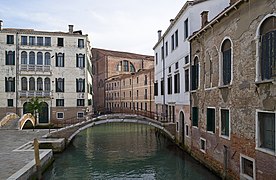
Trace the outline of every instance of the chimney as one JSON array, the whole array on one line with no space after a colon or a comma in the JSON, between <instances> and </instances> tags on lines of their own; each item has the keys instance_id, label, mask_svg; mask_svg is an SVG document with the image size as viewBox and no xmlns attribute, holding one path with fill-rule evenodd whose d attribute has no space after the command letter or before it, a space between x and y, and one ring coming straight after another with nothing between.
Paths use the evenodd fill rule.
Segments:
<instances>
[{"instance_id":1,"label":"chimney","mask_svg":"<svg viewBox=\"0 0 276 180\"><path fill-rule=\"evenodd\" d=\"M158 30L158 40L160 40L162 35L162 30Z\"/></svg>"},{"instance_id":2,"label":"chimney","mask_svg":"<svg viewBox=\"0 0 276 180\"><path fill-rule=\"evenodd\" d=\"M238 1L240 0L230 0L230 6L234 4Z\"/></svg>"},{"instance_id":3,"label":"chimney","mask_svg":"<svg viewBox=\"0 0 276 180\"><path fill-rule=\"evenodd\" d=\"M210 11L203 11L201 14L201 24L202 22L201 28L203 28L208 22L208 12Z\"/></svg>"},{"instance_id":4,"label":"chimney","mask_svg":"<svg viewBox=\"0 0 276 180\"><path fill-rule=\"evenodd\" d=\"M69 33L72 34L73 34L73 26L75 25L68 25L69 27Z\"/></svg>"},{"instance_id":5,"label":"chimney","mask_svg":"<svg viewBox=\"0 0 276 180\"><path fill-rule=\"evenodd\" d=\"M172 23L174 20L175 19L170 19L170 23Z\"/></svg>"},{"instance_id":6,"label":"chimney","mask_svg":"<svg viewBox=\"0 0 276 180\"><path fill-rule=\"evenodd\" d=\"M0 32L2 30L3 22L4 21L0 20Z\"/></svg>"}]
</instances>

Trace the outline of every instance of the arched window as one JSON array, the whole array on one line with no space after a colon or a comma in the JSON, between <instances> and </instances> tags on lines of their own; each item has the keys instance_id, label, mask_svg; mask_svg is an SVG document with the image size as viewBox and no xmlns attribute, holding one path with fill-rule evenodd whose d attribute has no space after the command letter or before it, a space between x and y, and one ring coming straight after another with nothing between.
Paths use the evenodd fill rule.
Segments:
<instances>
[{"instance_id":1,"label":"arched window","mask_svg":"<svg viewBox=\"0 0 276 180\"><path fill-rule=\"evenodd\" d=\"M85 92L85 80L81 78L80 79L76 79L76 92Z\"/></svg>"},{"instance_id":2,"label":"arched window","mask_svg":"<svg viewBox=\"0 0 276 180\"><path fill-rule=\"evenodd\" d=\"M123 63L123 70L124 72L128 72L129 70L129 62L126 60L124 60Z\"/></svg>"},{"instance_id":3,"label":"arched window","mask_svg":"<svg viewBox=\"0 0 276 180\"><path fill-rule=\"evenodd\" d=\"M37 78L37 91L42 91L43 89L43 83L42 78L38 77L40 78Z\"/></svg>"},{"instance_id":4,"label":"arched window","mask_svg":"<svg viewBox=\"0 0 276 180\"><path fill-rule=\"evenodd\" d=\"M133 64L130 62L130 72L135 72L135 68Z\"/></svg>"},{"instance_id":5,"label":"arched window","mask_svg":"<svg viewBox=\"0 0 276 180\"><path fill-rule=\"evenodd\" d=\"M76 54L76 62L77 60L76 65L77 67L84 68L85 66L85 58L84 54Z\"/></svg>"},{"instance_id":6,"label":"arched window","mask_svg":"<svg viewBox=\"0 0 276 180\"><path fill-rule=\"evenodd\" d=\"M226 39L222 44L221 50L222 54L222 62L221 60L222 70L221 68L222 72L221 74L222 80L222 85L226 85L230 84L231 80L232 68L231 69L232 65L231 49L231 43L229 39Z\"/></svg>"},{"instance_id":7,"label":"arched window","mask_svg":"<svg viewBox=\"0 0 276 180\"><path fill-rule=\"evenodd\" d=\"M43 56L42 52L38 52L37 55L37 64L39 65L43 65Z\"/></svg>"},{"instance_id":8,"label":"arched window","mask_svg":"<svg viewBox=\"0 0 276 180\"><path fill-rule=\"evenodd\" d=\"M29 90L31 91L35 91L35 80L32 76L29 80Z\"/></svg>"},{"instance_id":9,"label":"arched window","mask_svg":"<svg viewBox=\"0 0 276 180\"><path fill-rule=\"evenodd\" d=\"M60 78L56 79L56 92L64 92L64 79L63 78Z\"/></svg>"},{"instance_id":10,"label":"arched window","mask_svg":"<svg viewBox=\"0 0 276 180\"><path fill-rule=\"evenodd\" d=\"M199 61L197 55L194 59L191 71L192 71L192 90L194 90L198 89L199 81Z\"/></svg>"},{"instance_id":11,"label":"arched window","mask_svg":"<svg viewBox=\"0 0 276 180\"><path fill-rule=\"evenodd\" d=\"M45 91L50 91L51 88L50 83L50 78L47 77L46 79L45 77L44 84Z\"/></svg>"},{"instance_id":12,"label":"arched window","mask_svg":"<svg viewBox=\"0 0 276 180\"><path fill-rule=\"evenodd\" d=\"M35 64L35 54L32 50L29 54L29 64Z\"/></svg>"},{"instance_id":13,"label":"arched window","mask_svg":"<svg viewBox=\"0 0 276 180\"><path fill-rule=\"evenodd\" d=\"M26 77L22 77L21 80L21 90L23 91L27 91L27 78Z\"/></svg>"},{"instance_id":14,"label":"arched window","mask_svg":"<svg viewBox=\"0 0 276 180\"><path fill-rule=\"evenodd\" d=\"M51 54L48 52L46 52L45 55L44 62L45 60L44 64L47 65L51 65Z\"/></svg>"},{"instance_id":15,"label":"arched window","mask_svg":"<svg viewBox=\"0 0 276 180\"><path fill-rule=\"evenodd\" d=\"M26 51L22 51L21 54L21 64L27 64L27 52Z\"/></svg>"},{"instance_id":16,"label":"arched window","mask_svg":"<svg viewBox=\"0 0 276 180\"><path fill-rule=\"evenodd\" d=\"M135 72L136 70L135 71L135 66L130 62L128 60L125 60L121 61L117 64L116 69L117 71L130 72Z\"/></svg>"},{"instance_id":17,"label":"arched window","mask_svg":"<svg viewBox=\"0 0 276 180\"><path fill-rule=\"evenodd\" d=\"M117 70L118 71L122 71L122 61L120 61L117 65L116 71Z\"/></svg>"},{"instance_id":18,"label":"arched window","mask_svg":"<svg viewBox=\"0 0 276 180\"><path fill-rule=\"evenodd\" d=\"M261 45L260 52L260 61L261 79L264 80L269 80L276 77L276 16L271 16L266 19L265 19L261 25L260 30Z\"/></svg>"}]
</instances>

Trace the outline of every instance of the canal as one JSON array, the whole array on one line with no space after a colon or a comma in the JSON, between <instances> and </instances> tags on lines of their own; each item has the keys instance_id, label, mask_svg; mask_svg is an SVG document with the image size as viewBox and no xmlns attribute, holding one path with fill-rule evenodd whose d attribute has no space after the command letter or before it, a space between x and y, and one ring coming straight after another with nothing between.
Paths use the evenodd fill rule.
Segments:
<instances>
[{"instance_id":1,"label":"canal","mask_svg":"<svg viewBox=\"0 0 276 180\"><path fill-rule=\"evenodd\" d=\"M55 160L52 166L43 174L44 179L99 179L103 180L112 179L126 179L171 180L194 179L198 180L202 179L220 179L213 174L181 150L169 140L161 135L155 132L154 128L146 125L127 123L111 123L93 127L85 130L78 134L63 154L55 155Z\"/></svg>"}]
</instances>

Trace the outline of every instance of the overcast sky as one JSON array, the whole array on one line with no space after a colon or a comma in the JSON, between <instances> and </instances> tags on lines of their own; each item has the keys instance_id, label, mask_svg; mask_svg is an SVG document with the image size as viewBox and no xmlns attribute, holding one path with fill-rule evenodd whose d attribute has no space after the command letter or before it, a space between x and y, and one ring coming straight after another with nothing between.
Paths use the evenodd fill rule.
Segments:
<instances>
[{"instance_id":1,"label":"overcast sky","mask_svg":"<svg viewBox=\"0 0 276 180\"><path fill-rule=\"evenodd\" d=\"M82 30L84 34L88 34L92 47L123 51L150 55L154 54L152 49L157 41L157 32L160 28L164 32L169 25L169 20L174 18L187 0L0 0L0 17L3 21L4 28L31 28L36 30L57 31L68 31L68 24L74 24L74 30Z\"/></svg>"}]
</instances>

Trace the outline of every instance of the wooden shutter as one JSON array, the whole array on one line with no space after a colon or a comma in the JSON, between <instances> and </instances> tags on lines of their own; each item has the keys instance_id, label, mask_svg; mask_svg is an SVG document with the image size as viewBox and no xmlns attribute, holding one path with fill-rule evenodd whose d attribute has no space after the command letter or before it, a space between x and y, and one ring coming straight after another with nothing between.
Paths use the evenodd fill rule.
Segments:
<instances>
[{"instance_id":1,"label":"wooden shutter","mask_svg":"<svg viewBox=\"0 0 276 180\"><path fill-rule=\"evenodd\" d=\"M65 92L65 79L63 77L62 81L63 79L62 84L63 84L62 89L63 87L62 92Z\"/></svg>"},{"instance_id":2,"label":"wooden shutter","mask_svg":"<svg viewBox=\"0 0 276 180\"><path fill-rule=\"evenodd\" d=\"M8 92L8 86L7 77L5 77L5 92Z\"/></svg>"},{"instance_id":3,"label":"wooden shutter","mask_svg":"<svg viewBox=\"0 0 276 180\"><path fill-rule=\"evenodd\" d=\"M196 69L197 69L195 65L192 65L191 68L191 73L192 85L191 90L196 90Z\"/></svg>"},{"instance_id":4,"label":"wooden shutter","mask_svg":"<svg viewBox=\"0 0 276 180\"><path fill-rule=\"evenodd\" d=\"M13 92L15 92L15 76L13 79L11 90Z\"/></svg>"},{"instance_id":5,"label":"wooden shutter","mask_svg":"<svg viewBox=\"0 0 276 180\"><path fill-rule=\"evenodd\" d=\"M62 63L62 67L65 67L65 54L63 53Z\"/></svg>"},{"instance_id":6,"label":"wooden shutter","mask_svg":"<svg viewBox=\"0 0 276 180\"><path fill-rule=\"evenodd\" d=\"M12 61L11 65L15 65L15 51L13 51L13 54Z\"/></svg>"},{"instance_id":7,"label":"wooden shutter","mask_svg":"<svg viewBox=\"0 0 276 180\"><path fill-rule=\"evenodd\" d=\"M231 49L228 50L224 52L223 53L223 84L226 85L230 83L231 79Z\"/></svg>"},{"instance_id":8,"label":"wooden shutter","mask_svg":"<svg viewBox=\"0 0 276 180\"><path fill-rule=\"evenodd\" d=\"M60 92L58 90L58 85L57 78L55 78L55 82L56 92Z\"/></svg>"},{"instance_id":9,"label":"wooden shutter","mask_svg":"<svg viewBox=\"0 0 276 180\"><path fill-rule=\"evenodd\" d=\"M56 67L58 67L58 55L59 54L55 53L56 59Z\"/></svg>"},{"instance_id":10,"label":"wooden shutter","mask_svg":"<svg viewBox=\"0 0 276 180\"><path fill-rule=\"evenodd\" d=\"M79 92L78 83L78 79L76 79L76 92Z\"/></svg>"},{"instance_id":11,"label":"wooden shutter","mask_svg":"<svg viewBox=\"0 0 276 180\"><path fill-rule=\"evenodd\" d=\"M83 54L83 67L85 67L85 54Z\"/></svg>"},{"instance_id":12,"label":"wooden shutter","mask_svg":"<svg viewBox=\"0 0 276 180\"><path fill-rule=\"evenodd\" d=\"M8 52L6 50L5 55L6 61L6 65L9 65L8 58Z\"/></svg>"},{"instance_id":13,"label":"wooden shutter","mask_svg":"<svg viewBox=\"0 0 276 180\"><path fill-rule=\"evenodd\" d=\"M76 54L76 67L79 67L78 62L78 54Z\"/></svg>"},{"instance_id":14,"label":"wooden shutter","mask_svg":"<svg viewBox=\"0 0 276 180\"><path fill-rule=\"evenodd\" d=\"M207 109L207 131L210 131L215 132L215 110L213 109Z\"/></svg>"},{"instance_id":15,"label":"wooden shutter","mask_svg":"<svg viewBox=\"0 0 276 180\"><path fill-rule=\"evenodd\" d=\"M229 111L227 110L225 110L225 135L228 136L229 136Z\"/></svg>"}]
</instances>

